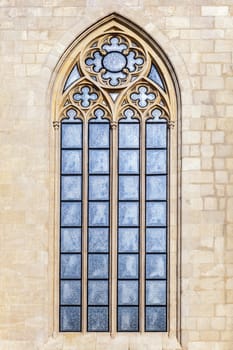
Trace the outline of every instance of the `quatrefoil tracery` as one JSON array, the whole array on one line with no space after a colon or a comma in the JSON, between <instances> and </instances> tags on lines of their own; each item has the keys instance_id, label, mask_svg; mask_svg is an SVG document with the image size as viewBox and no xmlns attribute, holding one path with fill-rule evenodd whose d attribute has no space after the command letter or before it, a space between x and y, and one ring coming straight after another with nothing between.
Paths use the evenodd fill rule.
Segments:
<instances>
[{"instance_id":1,"label":"quatrefoil tracery","mask_svg":"<svg viewBox=\"0 0 233 350\"><path fill-rule=\"evenodd\" d=\"M139 119L151 117L152 110L157 109L160 114L159 119L163 118L169 121L170 117L169 96L166 92L164 83L150 53L145 50L141 44L131 37L125 34L116 32L102 35L88 44L84 50L80 52L74 65L65 83L63 91L63 105L62 118L69 118L66 111L70 108L80 112L84 119L88 119L94 116L94 112L97 107L106 111L107 118L117 121L119 118L126 117L125 110L128 105L128 113L131 109Z\"/></svg>"},{"instance_id":2,"label":"quatrefoil tracery","mask_svg":"<svg viewBox=\"0 0 233 350\"><path fill-rule=\"evenodd\" d=\"M137 77L144 68L145 58L145 54L142 48L130 39L122 35L117 34L113 36L108 35L101 38L96 46L96 42L90 49L88 49L84 56L84 63L85 61L84 69L91 75L92 79L97 80L102 86L110 88L121 88Z\"/></svg>"}]
</instances>

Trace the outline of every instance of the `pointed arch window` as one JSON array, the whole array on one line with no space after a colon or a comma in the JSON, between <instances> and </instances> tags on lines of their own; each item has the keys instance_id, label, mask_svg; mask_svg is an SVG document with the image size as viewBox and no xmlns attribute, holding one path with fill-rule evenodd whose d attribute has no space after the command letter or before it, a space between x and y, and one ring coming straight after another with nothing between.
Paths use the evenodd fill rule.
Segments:
<instances>
[{"instance_id":1,"label":"pointed arch window","mask_svg":"<svg viewBox=\"0 0 233 350\"><path fill-rule=\"evenodd\" d=\"M70 65L68 73L64 75L61 91L58 98L57 109L58 121L61 125L60 142L60 262L59 329L63 332L167 332L168 309L168 295L169 183L169 127L173 124L175 104L173 83L169 75L164 74L165 68L160 57L147 42L119 23L113 27L108 26L90 33L80 40L80 47Z\"/></svg>"}]
</instances>

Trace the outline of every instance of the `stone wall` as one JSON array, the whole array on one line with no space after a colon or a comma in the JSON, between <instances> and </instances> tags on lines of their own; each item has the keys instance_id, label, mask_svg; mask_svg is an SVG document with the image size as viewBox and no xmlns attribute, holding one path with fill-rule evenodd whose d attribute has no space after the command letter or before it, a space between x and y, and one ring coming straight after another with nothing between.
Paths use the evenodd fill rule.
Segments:
<instances>
[{"instance_id":1,"label":"stone wall","mask_svg":"<svg viewBox=\"0 0 233 350\"><path fill-rule=\"evenodd\" d=\"M0 270L0 350L47 350L106 349L108 342L106 336L98 337L88 335L84 338L55 334L51 316L53 268L51 261L53 246L53 203L51 199L53 180L53 136L49 83L57 62L71 42L86 28L108 14L116 12L128 18L148 32L162 48L174 66L180 84L182 103L182 184L181 188L182 206L181 232L182 238L181 283L181 347L186 350L232 350L233 346L233 64L232 56L233 40L233 0L133 0L0 0L0 62L1 84L0 100L1 106L0 131L1 154L0 161ZM144 346L143 336L131 334L130 341L115 337L110 348L123 350L123 341L127 349L176 349L176 340L166 343L163 336L157 335L155 344L150 347Z\"/></svg>"}]
</instances>

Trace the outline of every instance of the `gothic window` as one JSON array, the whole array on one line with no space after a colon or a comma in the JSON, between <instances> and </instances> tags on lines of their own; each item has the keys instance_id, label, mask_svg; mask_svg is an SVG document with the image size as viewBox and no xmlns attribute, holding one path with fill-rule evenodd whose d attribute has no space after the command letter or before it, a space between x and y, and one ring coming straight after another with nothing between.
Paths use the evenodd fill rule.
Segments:
<instances>
[{"instance_id":1,"label":"gothic window","mask_svg":"<svg viewBox=\"0 0 233 350\"><path fill-rule=\"evenodd\" d=\"M60 332L167 332L168 302L169 179L169 128L172 123L172 111L174 100L169 90L170 82L162 72L160 58L146 42L123 26L119 25L89 34L83 40L66 76L64 76L58 111L60 125L60 293L59 298Z\"/></svg>"}]
</instances>

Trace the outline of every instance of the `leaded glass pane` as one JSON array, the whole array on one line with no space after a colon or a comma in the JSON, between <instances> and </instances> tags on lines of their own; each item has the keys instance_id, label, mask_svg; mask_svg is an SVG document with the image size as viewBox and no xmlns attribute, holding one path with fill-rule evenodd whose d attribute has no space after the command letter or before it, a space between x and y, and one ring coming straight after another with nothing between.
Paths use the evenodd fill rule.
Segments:
<instances>
[{"instance_id":1,"label":"leaded glass pane","mask_svg":"<svg viewBox=\"0 0 233 350\"><path fill-rule=\"evenodd\" d=\"M165 305L166 303L166 281L154 280L149 280L151 281L146 281L146 304L149 305Z\"/></svg>"},{"instance_id":2,"label":"leaded glass pane","mask_svg":"<svg viewBox=\"0 0 233 350\"><path fill-rule=\"evenodd\" d=\"M135 150L119 150L119 173L122 174L138 174L139 172L139 151Z\"/></svg>"},{"instance_id":3,"label":"leaded glass pane","mask_svg":"<svg viewBox=\"0 0 233 350\"><path fill-rule=\"evenodd\" d=\"M119 205L119 226L138 226L139 222L139 204L136 202L120 202Z\"/></svg>"},{"instance_id":4,"label":"leaded glass pane","mask_svg":"<svg viewBox=\"0 0 233 350\"><path fill-rule=\"evenodd\" d=\"M75 65L69 75L67 79L65 84L64 91L70 87L75 81L79 80L80 76L80 73L79 73L77 65Z\"/></svg>"},{"instance_id":5,"label":"leaded glass pane","mask_svg":"<svg viewBox=\"0 0 233 350\"><path fill-rule=\"evenodd\" d=\"M162 80L158 71L154 64L152 64L151 67L150 71L148 76L149 78L150 79L157 84L163 89L164 89L164 86Z\"/></svg>"},{"instance_id":6,"label":"leaded glass pane","mask_svg":"<svg viewBox=\"0 0 233 350\"><path fill-rule=\"evenodd\" d=\"M121 124L120 122L119 127L119 147L122 148L138 148L139 146L139 125L137 124Z\"/></svg>"},{"instance_id":7,"label":"leaded glass pane","mask_svg":"<svg viewBox=\"0 0 233 350\"><path fill-rule=\"evenodd\" d=\"M79 254L61 254L61 278L65 278L76 279L74 278L80 279L81 277L81 255Z\"/></svg>"},{"instance_id":8,"label":"leaded glass pane","mask_svg":"<svg viewBox=\"0 0 233 350\"><path fill-rule=\"evenodd\" d=\"M108 252L109 246L109 229L107 228L89 228L88 233L88 251L91 252Z\"/></svg>"},{"instance_id":9,"label":"leaded glass pane","mask_svg":"<svg viewBox=\"0 0 233 350\"><path fill-rule=\"evenodd\" d=\"M147 226L166 226L166 202L147 202L146 205L146 220Z\"/></svg>"},{"instance_id":10,"label":"leaded glass pane","mask_svg":"<svg viewBox=\"0 0 233 350\"><path fill-rule=\"evenodd\" d=\"M146 142L146 147L149 148L164 148L166 147L167 129L166 124L155 124L157 123L151 124L152 123L148 124L147 122L146 131L146 137L147 135Z\"/></svg>"},{"instance_id":11,"label":"leaded glass pane","mask_svg":"<svg viewBox=\"0 0 233 350\"><path fill-rule=\"evenodd\" d=\"M138 281L118 281L118 305L138 305L139 301L139 294L138 285Z\"/></svg>"},{"instance_id":12,"label":"leaded glass pane","mask_svg":"<svg viewBox=\"0 0 233 350\"><path fill-rule=\"evenodd\" d=\"M61 252L81 252L81 229L79 228L62 228L61 231Z\"/></svg>"},{"instance_id":13,"label":"leaded glass pane","mask_svg":"<svg viewBox=\"0 0 233 350\"><path fill-rule=\"evenodd\" d=\"M146 331L160 331L162 332L166 331L166 308L164 307L146 307Z\"/></svg>"},{"instance_id":14,"label":"leaded glass pane","mask_svg":"<svg viewBox=\"0 0 233 350\"><path fill-rule=\"evenodd\" d=\"M91 279L103 279L108 278L108 262L109 264L108 258L108 254L89 254L88 257L88 278Z\"/></svg>"},{"instance_id":15,"label":"leaded glass pane","mask_svg":"<svg viewBox=\"0 0 233 350\"><path fill-rule=\"evenodd\" d=\"M166 252L166 229L162 228L147 228L146 231L146 251L149 252Z\"/></svg>"},{"instance_id":16,"label":"leaded glass pane","mask_svg":"<svg viewBox=\"0 0 233 350\"><path fill-rule=\"evenodd\" d=\"M77 123L75 124L64 124L63 122L62 127L62 147L65 148L81 148L82 146L82 125Z\"/></svg>"},{"instance_id":17,"label":"leaded glass pane","mask_svg":"<svg viewBox=\"0 0 233 350\"><path fill-rule=\"evenodd\" d=\"M147 176L146 183L146 199L149 200L166 200L166 193L167 189L166 182L166 176Z\"/></svg>"},{"instance_id":18,"label":"leaded glass pane","mask_svg":"<svg viewBox=\"0 0 233 350\"><path fill-rule=\"evenodd\" d=\"M91 124L90 122L89 127L89 147L94 148L108 148L109 146L109 125L107 124L99 124L95 123Z\"/></svg>"},{"instance_id":19,"label":"leaded glass pane","mask_svg":"<svg viewBox=\"0 0 233 350\"><path fill-rule=\"evenodd\" d=\"M130 175L131 176L119 176L119 200L138 200L139 198L139 177Z\"/></svg>"},{"instance_id":20,"label":"leaded glass pane","mask_svg":"<svg viewBox=\"0 0 233 350\"><path fill-rule=\"evenodd\" d=\"M105 202L90 202L89 205L89 226L108 226L109 224L109 204Z\"/></svg>"},{"instance_id":21,"label":"leaded glass pane","mask_svg":"<svg viewBox=\"0 0 233 350\"><path fill-rule=\"evenodd\" d=\"M109 173L109 151L107 150L90 150L89 153L89 173L92 174L104 174Z\"/></svg>"},{"instance_id":22,"label":"leaded glass pane","mask_svg":"<svg viewBox=\"0 0 233 350\"><path fill-rule=\"evenodd\" d=\"M118 331L132 331L137 332L138 330L139 325L138 324L139 318L138 311L138 307L118 307Z\"/></svg>"},{"instance_id":23,"label":"leaded glass pane","mask_svg":"<svg viewBox=\"0 0 233 350\"><path fill-rule=\"evenodd\" d=\"M123 279L137 279L139 274L138 267L139 269L138 262L138 254L119 254L118 257L118 278Z\"/></svg>"},{"instance_id":24,"label":"leaded glass pane","mask_svg":"<svg viewBox=\"0 0 233 350\"><path fill-rule=\"evenodd\" d=\"M81 176L62 176L61 181L62 179L61 188L61 199L64 200L81 200L82 192L82 180Z\"/></svg>"},{"instance_id":25,"label":"leaded glass pane","mask_svg":"<svg viewBox=\"0 0 233 350\"><path fill-rule=\"evenodd\" d=\"M79 202L62 202L61 205L61 225L64 226L80 226L81 224L81 203Z\"/></svg>"},{"instance_id":26,"label":"leaded glass pane","mask_svg":"<svg viewBox=\"0 0 233 350\"><path fill-rule=\"evenodd\" d=\"M96 280L98 281L89 281L88 284L88 305L107 305L108 303L108 281L100 281Z\"/></svg>"},{"instance_id":27,"label":"leaded glass pane","mask_svg":"<svg viewBox=\"0 0 233 350\"><path fill-rule=\"evenodd\" d=\"M146 257L146 278L151 279L166 279L166 255L164 254L147 254Z\"/></svg>"},{"instance_id":28,"label":"leaded glass pane","mask_svg":"<svg viewBox=\"0 0 233 350\"><path fill-rule=\"evenodd\" d=\"M157 174L166 173L167 166L166 161L166 150L147 150L146 155L146 170L147 174Z\"/></svg>"},{"instance_id":29,"label":"leaded glass pane","mask_svg":"<svg viewBox=\"0 0 233 350\"><path fill-rule=\"evenodd\" d=\"M72 332L79 331L81 330L80 307L69 306L64 307L64 305L61 309L60 319L61 331L68 331Z\"/></svg>"},{"instance_id":30,"label":"leaded glass pane","mask_svg":"<svg viewBox=\"0 0 233 350\"><path fill-rule=\"evenodd\" d=\"M82 151L78 150L63 150L62 153L62 174L80 174L82 170L82 158L81 160L82 155Z\"/></svg>"},{"instance_id":31,"label":"leaded glass pane","mask_svg":"<svg viewBox=\"0 0 233 350\"><path fill-rule=\"evenodd\" d=\"M108 200L109 198L109 177L107 176L90 176L89 179L89 200Z\"/></svg>"},{"instance_id":32,"label":"leaded glass pane","mask_svg":"<svg viewBox=\"0 0 233 350\"><path fill-rule=\"evenodd\" d=\"M92 307L88 307L88 331L108 331L108 307L96 307L90 306Z\"/></svg>"},{"instance_id":33,"label":"leaded glass pane","mask_svg":"<svg viewBox=\"0 0 233 350\"><path fill-rule=\"evenodd\" d=\"M138 252L139 246L139 230L136 228L119 228L118 231L118 251L121 252Z\"/></svg>"},{"instance_id":34,"label":"leaded glass pane","mask_svg":"<svg viewBox=\"0 0 233 350\"><path fill-rule=\"evenodd\" d=\"M81 281L77 280L73 281L64 280L62 281L61 282L61 304L66 305L66 304L75 305L79 305L81 301Z\"/></svg>"}]
</instances>

